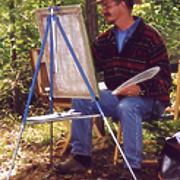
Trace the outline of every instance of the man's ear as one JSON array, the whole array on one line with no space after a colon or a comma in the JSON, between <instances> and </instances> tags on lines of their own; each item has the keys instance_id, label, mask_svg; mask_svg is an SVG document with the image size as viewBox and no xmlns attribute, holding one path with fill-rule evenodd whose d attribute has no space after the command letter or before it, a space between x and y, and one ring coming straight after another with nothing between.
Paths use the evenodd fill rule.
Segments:
<instances>
[{"instance_id":1,"label":"man's ear","mask_svg":"<svg viewBox=\"0 0 180 180\"><path fill-rule=\"evenodd\" d=\"M120 3L118 3L125 7L126 5L125 1L120 1Z\"/></svg>"}]
</instances>

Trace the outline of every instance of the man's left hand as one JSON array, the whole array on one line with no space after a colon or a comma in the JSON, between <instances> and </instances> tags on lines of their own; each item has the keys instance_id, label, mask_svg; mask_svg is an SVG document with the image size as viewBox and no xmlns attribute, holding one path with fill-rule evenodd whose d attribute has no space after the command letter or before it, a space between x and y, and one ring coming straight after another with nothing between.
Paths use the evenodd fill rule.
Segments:
<instances>
[{"instance_id":1,"label":"man's left hand","mask_svg":"<svg viewBox=\"0 0 180 180\"><path fill-rule=\"evenodd\" d=\"M121 89L114 94L116 95L131 96L139 96L141 93L141 89L139 85L130 85L132 86L128 86Z\"/></svg>"}]
</instances>

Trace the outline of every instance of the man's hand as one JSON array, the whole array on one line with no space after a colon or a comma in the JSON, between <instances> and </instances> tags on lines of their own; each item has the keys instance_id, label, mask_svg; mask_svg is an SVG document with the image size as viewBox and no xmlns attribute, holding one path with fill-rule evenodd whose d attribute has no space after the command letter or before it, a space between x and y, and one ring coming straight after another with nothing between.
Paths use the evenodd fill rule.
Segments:
<instances>
[{"instance_id":1,"label":"man's hand","mask_svg":"<svg viewBox=\"0 0 180 180\"><path fill-rule=\"evenodd\" d=\"M139 96L141 94L141 90L139 85L130 85L132 86L128 86L123 88L115 93L115 95L131 96Z\"/></svg>"}]
</instances>

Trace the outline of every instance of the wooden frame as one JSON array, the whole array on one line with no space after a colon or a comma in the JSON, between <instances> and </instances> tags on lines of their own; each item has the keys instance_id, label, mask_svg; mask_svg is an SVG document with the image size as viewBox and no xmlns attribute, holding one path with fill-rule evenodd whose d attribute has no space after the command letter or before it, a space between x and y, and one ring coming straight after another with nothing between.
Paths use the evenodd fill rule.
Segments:
<instances>
[{"instance_id":1,"label":"wooden frame","mask_svg":"<svg viewBox=\"0 0 180 180\"><path fill-rule=\"evenodd\" d=\"M48 96L47 91L46 93L45 88L49 88L49 82L47 73L47 69L45 63L44 58L42 58L39 71L38 74L36 84L36 89L38 94L42 96ZM36 68L38 58L40 50L39 48L35 49L32 49L29 51L31 60L31 64L32 66L33 72L35 72L35 68Z\"/></svg>"},{"instance_id":2,"label":"wooden frame","mask_svg":"<svg viewBox=\"0 0 180 180\"><path fill-rule=\"evenodd\" d=\"M54 78L53 76L54 82L54 96L60 98L58 97L65 98L90 98L90 95L88 89L77 68L66 44L60 31L57 25L54 21L53 23L54 45ZM60 22L64 29L75 53L93 90L96 96L99 96L98 86L96 81L94 65L93 64L91 52L84 22L82 15L82 11L80 5L75 5L71 6L62 6L59 11L53 13L59 18ZM35 13L39 26L40 35L42 40L44 34L45 28L47 21L47 16L51 14L47 7L43 9L37 9ZM45 49L45 59L48 75L48 79L50 75L49 71L50 61L50 48L49 44L50 40L49 34Z\"/></svg>"},{"instance_id":3,"label":"wooden frame","mask_svg":"<svg viewBox=\"0 0 180 180\"><path fill-rule=\"evenodd\" d=\"M48 75L46 65L43 57L41 61L40 67L37 78L36 85L36 90L38 94L38 95L42 96L44 101L49 102L49 92L45 91L46 88L49 88L50 85L49 84ZM60 111L61 108L71 108L71 99L69 98L54 98L54 107L56 111ZM33 71L34 73L36 66L40 50L39 48L35 48L37 49L32 49L29 51L31 60L31 63Z\"/></svg>"}]
</instances>

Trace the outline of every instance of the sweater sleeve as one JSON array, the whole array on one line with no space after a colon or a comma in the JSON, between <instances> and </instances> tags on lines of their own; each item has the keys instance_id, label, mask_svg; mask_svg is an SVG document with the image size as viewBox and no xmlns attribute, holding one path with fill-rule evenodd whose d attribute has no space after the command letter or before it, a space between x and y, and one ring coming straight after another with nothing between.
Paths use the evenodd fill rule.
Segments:
<instances>
[{"instance_id":1,"label":"sweater sleeve","mask_svg":"<svg viewBox=\"0 0 180 180\"><path fill-rule=\"evenodd\" d=\"M99 47L98 36L93 43L92 48L93 55L95 67L97 72L103 71L102 70L102 62L101 62L103 58L103 54L101 54L101 49Z\"/></svg>"},{"instance_id":2,"label":"sweater sleeve","mask_svg":"<svg viewBox=\"0 0 180 180\"><path fill-rule=\"evenodd\" d=\"M144 93L144 95L148 96L152 96L157 97L155 96L160 96L163 98L168 97L170 92L169 91L171 84L171 78L170 65L167 50L164 41L160 35L158 34L160 33L155 33L155 34L152 38L151 47L148 52L148 63L147 68L150 68L155 66L159 66L160 68L160 72L153 78L152 79L139 84L141 88L141 89Z\"/></svg>"}]
</instances>

